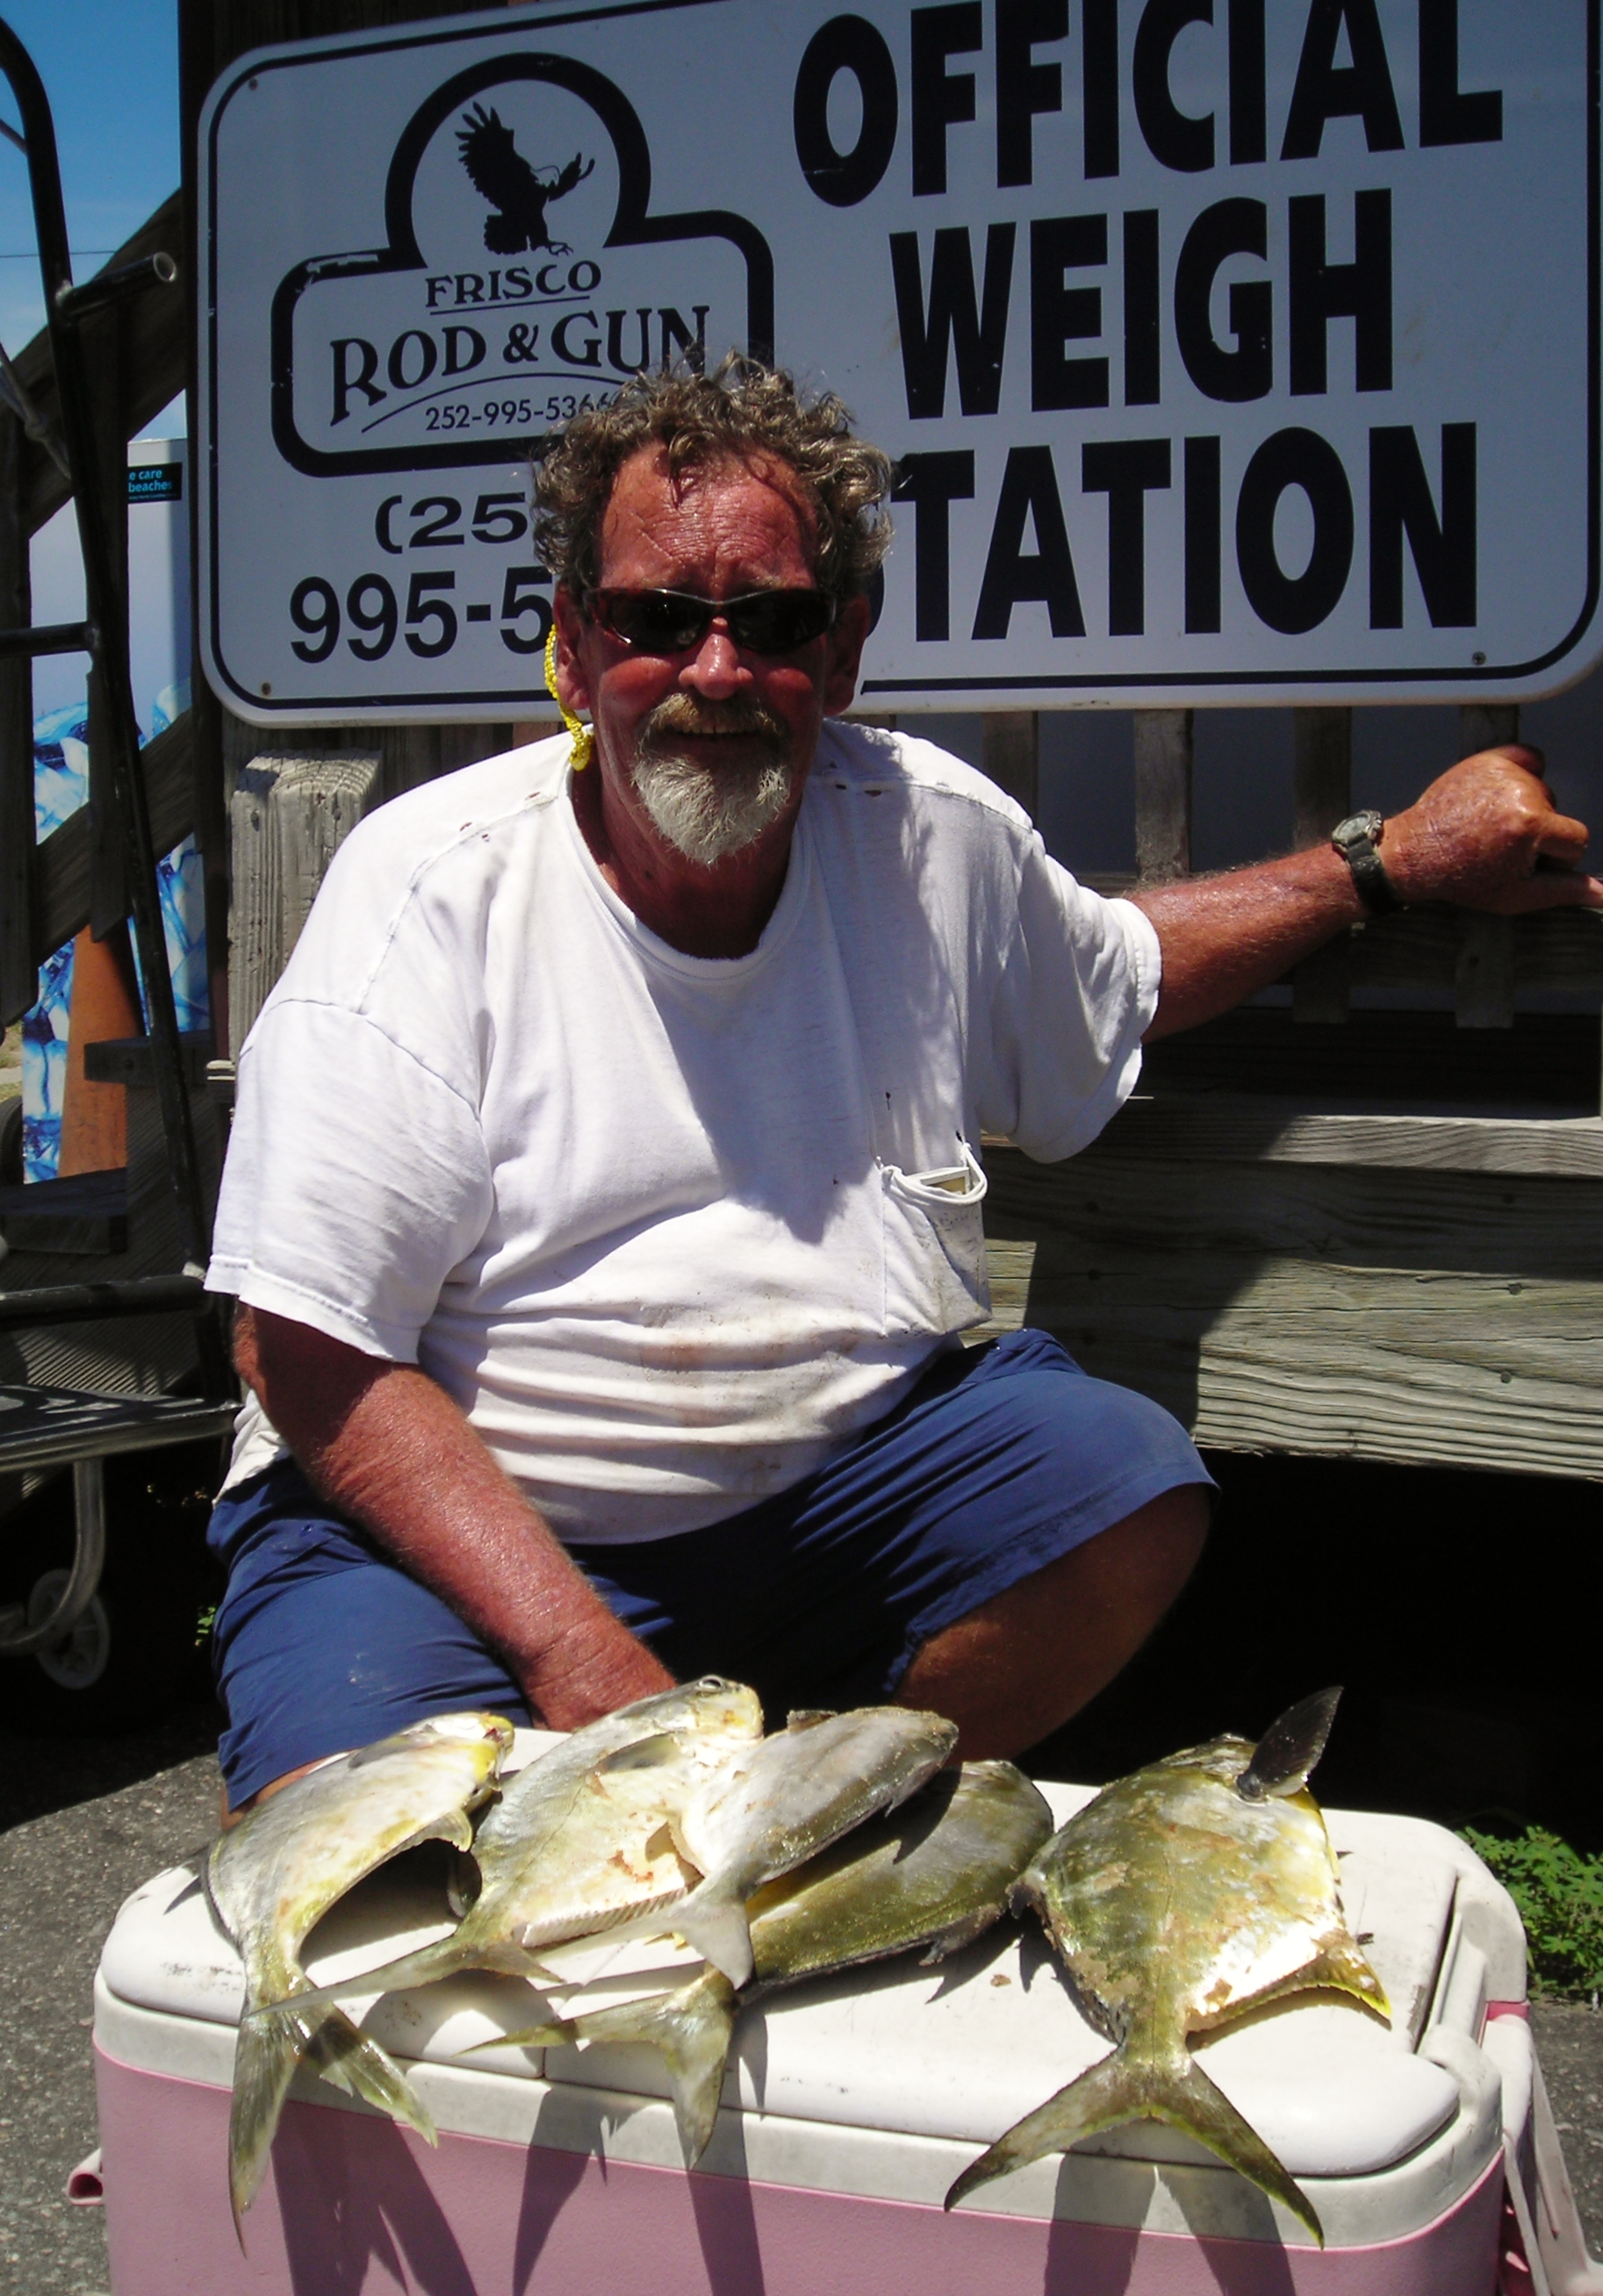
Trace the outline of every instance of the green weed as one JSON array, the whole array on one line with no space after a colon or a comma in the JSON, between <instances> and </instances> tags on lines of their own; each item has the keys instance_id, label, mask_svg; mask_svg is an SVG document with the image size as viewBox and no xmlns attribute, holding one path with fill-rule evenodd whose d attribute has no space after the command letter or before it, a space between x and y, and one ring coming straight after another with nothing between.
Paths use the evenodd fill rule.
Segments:
<instances>
[{"instance_id":1,"label":"green weed","mask_svg":"<svg viewBox=\"0 0 1603 2296\"><path fill-rule=\"evenodd\" d=\"M1465 1827L1462 1836L1512 1895L1526 1931L1533 1991L1552 1995L1586 1995L1603 1989L1603 1855L1582 1856L1557 1835L1532 1824L1516 1837L1500 1837Z\"/></svg>"}]
</instances>

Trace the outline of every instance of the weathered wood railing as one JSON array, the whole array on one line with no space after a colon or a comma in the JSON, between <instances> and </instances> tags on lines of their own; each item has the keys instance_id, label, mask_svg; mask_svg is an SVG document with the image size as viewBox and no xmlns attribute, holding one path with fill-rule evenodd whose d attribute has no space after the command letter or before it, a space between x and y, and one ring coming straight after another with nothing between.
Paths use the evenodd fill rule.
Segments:
<instances>
[{"instance_id":1,"label":"weathered wood railing","mask_svg":"<svg viewBox=\"0 0 1603 2296\"><path fill-rule=\"evenodd\" d=\"M1036 1323L1056 1332L1089 1370L1153 1393L1208 1444L1603 1479L1603 1139L1596 1017L1580 1073L1566 1021L1528 1015L1520 1034L1442 1036L1445 1014L1353 1014L1354 990L1451 991L1456 1031L1513 1031L1520 991L1562 991L1603 1004L1603 916L1570 909L1507 921L1441 908L1367 922L1295 969L1291 1015L1248 1012L1158 1048L1137 1097L1081 1157L1048 1168L991 1143L987 1223L996 1326ZM1192 723L1188 712L1138 712L1133 728L1136 842L1141 880L1185 874L1190 859ZM1317 843L1351 808L1352 712L1342 708L1295 711L1295 843ZM1463 752L1518 737L1518 711L1503 706L1460 711ZM984 758L1034 757L1030 720L1012 718L1004 736L987 726ZM1322 1084L1298 1093L1293 1070L1322 1069ZM1029 780L998 774L1025 803Z\"/></svg>"}]
</instances>

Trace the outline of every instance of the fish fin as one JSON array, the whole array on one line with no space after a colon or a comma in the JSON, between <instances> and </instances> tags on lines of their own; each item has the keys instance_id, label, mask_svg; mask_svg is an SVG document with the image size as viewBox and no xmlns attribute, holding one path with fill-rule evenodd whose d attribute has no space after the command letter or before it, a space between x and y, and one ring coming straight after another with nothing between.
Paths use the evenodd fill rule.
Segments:
<instances>
[{"instance_id":1,"label":"fish fin","mask_svg":"<svg viewBox=\"0 0 1603 2296\"><path fill-rule=\"evenodd\" d=\"M787 1716L786 1729L793 1733L800 1733L836 1717L838 1710L813 1709L791 1710Z\"/></svg>"},{"instance_id":2,"label":"fish fin","mask_svg":"<svg viewBox=\"0 0 1603 2296\"><path fill-rule=\"evenodd\" d=\"M359 2030L343 2011L335 2008L314 2036L307 2052L324 2079L410 2127L432 2145L437 2145L438 2135L433 2119L404 2071L378 2043Z\"/></svg>"},{"instance_id":3,"label":"fish fin","mask_svg":"<svg viewBox=\"0 0 1603 2296\"><path fill-rule=\"evenodd\" d=\"M705 1880L673 1909L673 1926L687 1943L723 1974L736 1989L748 1982L755 1967L744 1901L725 1886Z\"/></svg>"},{"instance_id":4,"label":"fish fin","mask_svg":"<svg viewBox=\"0 0 1603 2296\"><path fill-rule=\"evenodd\" d=\"M955 1922L931 1938L920 1960L920 1966L933 1966L983 1936L997 1922L1002 1910L999 1904L983 1907Z\"/></svg>"},{"instance_id":5,"label":"fish fin","mask_svg":"<svg viewBox=\"0 0 1603 2296\"><path fill-rule=\"evenodd\" d=\"M503 1939L484 1945L473 1956L473 1965L500 1974L522 1977L538 1982L557 1982L558 1975L533 1950L515 1939Z\"/></svg>"},{"instance_id":6,"label":"fish fin","mask_svg":"<svg viewBox=\"0 0 1603 2296\"><path fill-rule=\"evenodd\" d=\"M445 1841L462 1852L471 1851L474 1837L474 1830L472 1819L464 1809L457 1809L444 1816L430 1835L419 1839L436 1838Z\"/></svg>"},{"instance_id":7,"label":"fish fin","mask_svg":"<svg viewBox=\"0 0 1603 2296\"><path fill-rule=\"evenodd\" d=\"M500 2046L549 2047L573 2045L580 2038L577 2021L554 2016L550 2021L494 2036L479 2043L468 2045L455 2053L458 2055L468 2055Z\"/></svg>"},{"instance_id":8,"label":"fish fin","mask_svg":"<svg viewBox=\"0 0 1603 2296\"><path fill-rule=\"evenodd\" d=\"M590 1775L596 1775L657 1767L681 1759L685 1750L678 1737L668 1732L662 1732L634 1742L604 1756L595 1764Z\"/></svg>"},{"instance_id":9,"label":"fish fin","mask_svg":"<svg viewBox=\"0 0 1603 2296\"><path fill-rule=\"evenodd\" d=\"M1122 2050L1097 2064L1014 2126L957 2179L946 2198L948 2210L984 2184L1092 2134L1141 2119L1156 2119L1189 2135L1295 2215L1323 2248L1322 2229L1313 2208L1272 2152L1187 2052L1163 2062L1136 2062Z\"/></svg>"},{"instance_id":10,"label":"fish fin","mask_svg":"<svg viewBox=\"0 0 1603 2296\"><path fill-rule=\"evenodd\" d=\"M243 2251L244 2215L259 2189L284 2103L297 2068L314 2035L297 2002L293 2009L273 2004L242 2022L237 2036L229 2128L229 2187L234 2227Z\"/></svg>"},{"instance_id":11,"label":"fish fin","mask_svg":"<svg viewBox=\"0 0 1603 2296\"><path fill-rule=\"evenodd\" d=\"M295 2005L304 2013L326 2012L338 2006L342 1997L392 1992L428 1985L465 1968L491 1964L481 1962L478 1949L459 1949L453 1935L372 1971L360 1972L294 1996ZM247 2011L245 2024L275 2014L275 2004Z\"/></svg>"},{"instance_id":12,"label":"fish fin","mask_svg":"<svg viewBox=\"0 0 1603 2296\"><path fill-rule=\"evenodd\" d=\"M1390 2025L1393 2014L1384 1985L1362 1952L1349 1938L1329 1939L1314 1963L1299 1976L1299 1988L1323 1988L1346 1994Z\"/></svg>"},{"instance_id":13,"label":"fish fin","mask_svg":"<svg viewBox=\"0 0 1603 2296\"><path fill-rule=\"evenodd\" d=\"M1271 1723L1259 1741L1247 1765L1237 1780L1237 1789L1243 1798L1254 1801L1268 1795L1285 1796L1301 1790L1323 1753L1343 1689L1338 1685L1301 1701Z\"/></svg>"}]
</instances>

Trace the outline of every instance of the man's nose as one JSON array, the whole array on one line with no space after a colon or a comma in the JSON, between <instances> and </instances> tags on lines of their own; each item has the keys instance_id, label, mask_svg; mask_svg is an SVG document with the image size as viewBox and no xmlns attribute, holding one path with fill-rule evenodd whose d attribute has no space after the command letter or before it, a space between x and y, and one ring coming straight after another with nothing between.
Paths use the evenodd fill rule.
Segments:
<instances>
[{"instance_id":1,"label":"man's nose","mask_svg":"<svg viewBox=\"0 0 1603 2296\"><path fill-rule=\"evenodd\" d=\"M679 683L710 699L725 699L753 683L752 670L743 660L728 628L715 622L710 626L699 647L687 659L680 669Z\"/></svg>"}]
</instances>

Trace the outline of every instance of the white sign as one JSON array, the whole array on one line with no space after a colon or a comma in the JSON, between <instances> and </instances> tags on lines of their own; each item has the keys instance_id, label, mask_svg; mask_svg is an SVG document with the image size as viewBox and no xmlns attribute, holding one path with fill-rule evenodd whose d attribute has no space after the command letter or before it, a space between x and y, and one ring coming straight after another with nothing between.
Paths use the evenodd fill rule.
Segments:
<instances>
[{"instance_id":1,"label":"white sign","mask_svg":"<svg viewBox=\"0 0 1603 2296\"><path fill-rule=\"evenodd\" d=\"M551 586L529 538L527 448L644 365L750 348L837 390L900 466L897 535L861 690L880 709L1507 698L1557 691L1599 656L1599 0L865 0L850 14L816 0L653 0L652 5L546 5L258 52L218 81L202 117L202 625L208 676L253 721L510 717L539 695Z\"/></svg>"}]
</instances>

